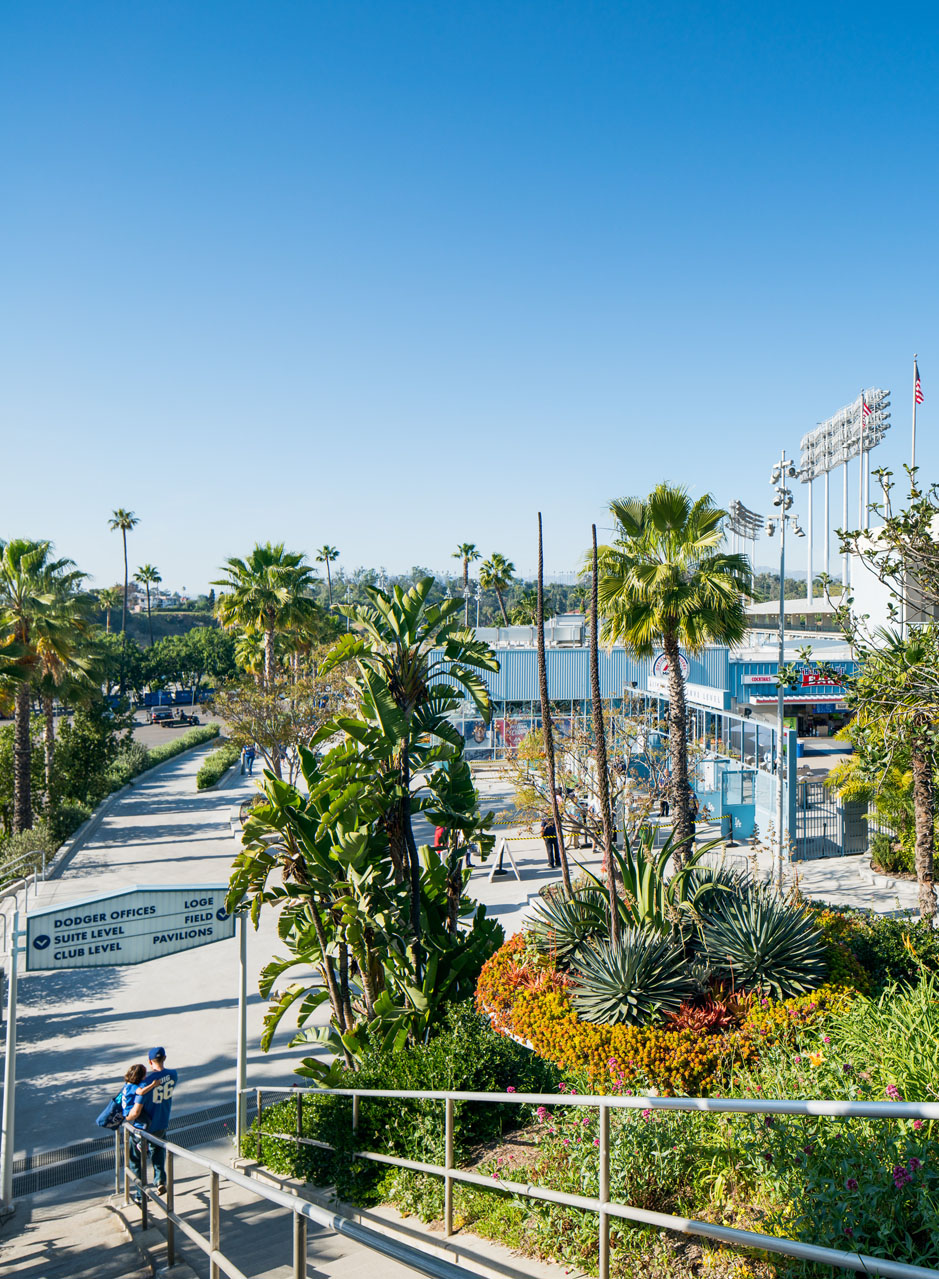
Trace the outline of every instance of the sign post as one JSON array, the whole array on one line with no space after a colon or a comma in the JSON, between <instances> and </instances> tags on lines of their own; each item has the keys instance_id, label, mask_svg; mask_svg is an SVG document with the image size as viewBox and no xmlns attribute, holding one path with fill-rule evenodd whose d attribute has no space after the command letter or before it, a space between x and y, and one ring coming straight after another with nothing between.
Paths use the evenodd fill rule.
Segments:
<instances>
[{"instance_id":1,"label":"sign post","mask_svg":"<svg viewBox=\"0 0 939 1279\"><path fill-rule=\"evenodd\" d=\"M7 1002L7 1020L4 1069L4 1086L1 1139L3 1148L0 1154L0 1209L8 1209L12 1203L12 1178L13 1172L16 1027L17 974L19 945L19 910L14 910L12 921L12 936L10 945Z\"/></svg>"},{"instance_id":2,"label":"sign post","mask_svg":"<svg viewBox=\"0 0 939 1279\"><path fill-rule=\"evenodd\" d=\"M19 911L14 911L7 1002L7 1027L0 1160L0 1209L11 1206L13 1174L17 978L20 941L25 938L25 972L62 971L80 968L133 965L231 938L235 936L235 918L225 910L226 884L149 887L138 886L28 913L25 932L19 930ZM239 1126L244 1118L242 1090L246 1087L246 920L240 916L237 1073Z\"/></svg>"}]
</instances>

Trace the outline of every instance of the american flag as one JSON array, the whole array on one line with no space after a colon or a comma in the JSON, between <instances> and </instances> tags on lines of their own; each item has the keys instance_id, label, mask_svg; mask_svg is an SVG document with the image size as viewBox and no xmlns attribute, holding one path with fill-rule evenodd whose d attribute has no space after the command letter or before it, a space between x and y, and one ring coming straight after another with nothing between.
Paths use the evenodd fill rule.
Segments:
<instances>
[{"instance_id":1,"label":"american flag","mask_svg":"<svg viewBox=\"0 0 939 1279\"><path fill-rule=\"evenodd\" d=\"M914 398L916 404L922 404L924 400L920 377L918 370L918 364L914 360Z\"/></svg>"},{"instance_id":2,"label":"american flag","mask_svg":"<svg viewBox=\"0 0 939 1279\"><path fill-rule=\"evenodd\" d=\"M863 416L865 419L872 414L872 410L870 406L867 402L865 397L862 395Z\"/></svg>"}]
</instances>

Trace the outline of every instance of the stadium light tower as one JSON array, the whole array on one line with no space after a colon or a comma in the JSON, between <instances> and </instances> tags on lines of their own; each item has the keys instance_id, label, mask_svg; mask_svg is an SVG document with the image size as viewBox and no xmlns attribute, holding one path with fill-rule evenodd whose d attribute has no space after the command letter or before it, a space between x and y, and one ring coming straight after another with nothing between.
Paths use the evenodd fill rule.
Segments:
<instances>
[{"instance_id":1,"label":"stadium light tower","mask_svg":"<svg viewBox=\"0 0 939 1279\"><path fill-rule=\"evenodd\" d=\"M843 501L842 528L847 529L849 525L848 462L856 455L859 459L858 527L866 529L869 519L870 497L870 451L880 443L889 428L889 391L874 387L863 390L856 400L819 425L802 438L799 477L808 486L808 600L813 599L813 576L812 557L813 545L812 512L813 481L824 474L824 573L830 573L829 475L837 466L843 467ZM849 570L848 555L843 555L842 582L847 588Z\"/></svg>"},{"instance_id":2,"label":"stadium light tower","mask_svg":"<svg viewBox=\"0 0 939 1279\"><path fill-rule=\"evenodd\" d=\"M753 550L750 558L751 568L751 585L755 572L755 565L756 543L764 524L764 518L757 513L748 509L738 500L734 500L728 506L728 527L735 539L739 539L744 547L748 541L752 543ZM738 550L742 547L735 545L733 549Z\"/></svg>"}]
</instances>

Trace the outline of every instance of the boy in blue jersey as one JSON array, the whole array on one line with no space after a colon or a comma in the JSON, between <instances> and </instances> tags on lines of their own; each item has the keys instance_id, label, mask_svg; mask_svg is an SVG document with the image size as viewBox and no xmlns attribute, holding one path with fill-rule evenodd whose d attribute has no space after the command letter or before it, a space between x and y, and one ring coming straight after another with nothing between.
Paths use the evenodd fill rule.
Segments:
<instances>
[{"instance_id":1,"label":"boy in blue jersey","mask_svg":"<svg viewBox=\"0 0 939 1279\"><path fill-rule=\"evenodd\" d=\"M155 1047L148 1051L149 1071L136 1090L136 1103L127 1117L128 1122L142 1128L161 1138L165 1137L169 1122L173 1096L178 1076L177 1071L165 1069L165 1048ZM152 1165L158 1194L166 1191L165 1151L162 1147L150 1145ZM132 1141L130 1149L131 1168L138 1178L141 1174L141 1157L138 1143Z\"/></svg>"}]
</instances>

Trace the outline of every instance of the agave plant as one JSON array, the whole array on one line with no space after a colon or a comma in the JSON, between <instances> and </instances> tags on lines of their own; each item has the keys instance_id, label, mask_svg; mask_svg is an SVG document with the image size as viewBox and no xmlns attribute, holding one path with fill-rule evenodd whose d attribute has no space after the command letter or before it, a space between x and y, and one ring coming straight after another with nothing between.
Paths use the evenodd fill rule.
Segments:
<instances>
[{"instance_id":1,"label":"agave plant","mask_svg":"<svg viewBox=\"0 0 939 1279\"><path fill-rule=\"evenodd\" d=\"M778 999L784 999L813 990L823 983L827 975L823 937L805 909L783 902L763 887L751 886L740 894L724 893L710 903L710 909L700 922L700 935L707 961L716 973L726 975L736 988L762 991Z\"/></svg>"},{"instance_id":2,"label":"agave plant","mask_svg":"<svg viewBox=\"0 0 939 1279\"><path fill-rule=\"evenodd\" d=\"M638 839L631 842L625 834L623 851L615 847L611 850L622 885L622 900L618 901L619 913L625 925L654 930L662 935L670 935L683 918L700 911L706 899L730 889L725 871L719 873L701 860L721 844L718 839L702 845L669 877L666 872L678 849L671 833L660 850L653 848L655 831L647 826L640 831ZM582 868L589 879L606 894L606 885L588 869Z\"/></svg>"},{"instance_id":3,"label":"agave plant","mask_svg":"<svg viewBox=\"0 0 939 1279\"><path fill-rule=\"evenodd\" d=\"M576 984L572 997L573 1006L581 1020L597 1023L647 1024L679 1010L682 1004L694 995L694 986L681 948L668 939L638 928L629 928L622 934L619 944L615 947L609 942L596 942L582 951L579 957Z\"/></svg>"},{"instance_id":4,"label":"agave plant","mask_svg":"<svg viewBox=\"0 0 939 1279\"><path fill-rule=\"evenodd\" d=\"M528 938L538 951L553 956L559 967L566 968L573 963L586 944L606 936L608 932L607 922L608 914L606 894L600 888L589 887L577 889L571 898L556 896L538 902L527 930Z\"/></svg>"}]
</instances>

